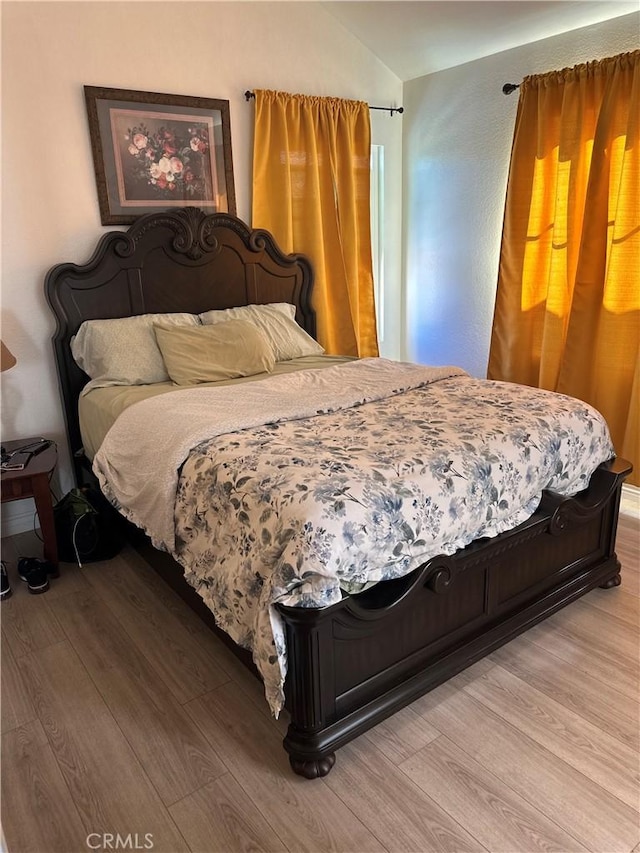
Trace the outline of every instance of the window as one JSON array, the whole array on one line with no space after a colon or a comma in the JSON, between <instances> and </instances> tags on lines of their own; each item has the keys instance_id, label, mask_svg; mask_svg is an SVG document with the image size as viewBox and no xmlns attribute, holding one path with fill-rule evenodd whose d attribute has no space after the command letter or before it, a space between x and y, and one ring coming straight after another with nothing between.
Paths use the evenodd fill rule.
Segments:
<instances>
[{"instance_id":1,"label":"window","mask_svg":"<svg viewBox=\"0 0 640 853\"><path fill-rule=\"evenodd\" d=\"M379 342L384 341L384 145L372 145L370 163L371 179L370 202L372 263L373 274L375 306L378 338Z\"/></svg>"}]
</instances>

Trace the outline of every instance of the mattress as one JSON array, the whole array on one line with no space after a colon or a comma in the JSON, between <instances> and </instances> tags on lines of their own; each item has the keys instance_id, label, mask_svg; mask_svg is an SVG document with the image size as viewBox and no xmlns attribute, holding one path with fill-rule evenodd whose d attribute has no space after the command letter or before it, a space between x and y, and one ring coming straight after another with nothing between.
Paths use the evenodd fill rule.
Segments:
<instances>
[{"instance_id":1,"label":"mattress","mask_svg":"<svg viewBox=\"0 0 640 853\"><path fill-rule=\"evenodd\" d=\"M93 461L93 459L105 436L120 414L132 405L159 395L180 390L174 383L169 381L148 385L124 385L95 388L79 399L79 420L85 455ZM207 383L201 383L198 387L218 387L241 384L301 370L321 369L354 360L348 357L324 355L312 355L276 363L273 372L269 374L264 373L250 376Z\"/></svg>"}]
</instances>

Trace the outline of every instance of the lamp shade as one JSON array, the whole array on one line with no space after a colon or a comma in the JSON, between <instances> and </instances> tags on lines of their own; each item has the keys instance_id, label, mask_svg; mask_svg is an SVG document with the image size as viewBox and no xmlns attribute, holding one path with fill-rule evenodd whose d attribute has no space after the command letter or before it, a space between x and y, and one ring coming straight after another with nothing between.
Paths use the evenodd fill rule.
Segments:
<instances>
[{"instance_id":1,"label":"lamp shade","mask_svg":"<svg viewBox=\"0 0 640 853\"><path fill-rule=\"evenodd\" d=\"M9 349L8 349L0 339L0 372L4 372L12 367L16 364L16 359Z\"/></svg>"}]
</instances>

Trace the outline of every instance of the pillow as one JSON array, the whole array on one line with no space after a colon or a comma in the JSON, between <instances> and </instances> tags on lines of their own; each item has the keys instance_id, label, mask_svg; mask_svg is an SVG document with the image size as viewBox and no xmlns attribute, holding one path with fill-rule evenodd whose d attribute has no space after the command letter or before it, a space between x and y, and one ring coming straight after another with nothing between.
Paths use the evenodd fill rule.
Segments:
<instances>
[{"instance_id":1,"label":"pillow","mask_svg":"<svg viewBox=\"0 0 640 853\"><path fill-rule=\"evenodd\" d=\"M188 326L194 327L199 326L198 316L187 313L166 313L162 314L150 314L114 319L91 320L83 322L71 343L72 355L79 366L92 380L84 390L111 385L136 385L157 383L169 380L152 326L159 321L165 325Z\"/></svg>"},{"instance_id":2,"label":"pillow","mask_svg":"<svg viewBox=\"0 0 640 853\"><path fill-rule=\"evenodd\" d=\"M277 362L288 360L303 356L324 353L324 349L298 325L295 319L295 306L285 303L274 303L263 305L249 305L223 310L212 310L198 315L204 325L217 324L234 319L239 319L252 323L265 334L271 345Z\"/></svg>"},{"instance_id":3,"label":"pillow","mask_svg":"<svg viewBox=\"0 0 640 853\"><path fill-rule=\"evenodd\" d=\"M193 385L203 382L234 378L272 371L275 364L274 354L268 340L256 326L243 320L230 320L221 324L193 327L171 327L156 325L155 332L168 374L175 383L181 385Z\"/></svg>"}]
</instances>

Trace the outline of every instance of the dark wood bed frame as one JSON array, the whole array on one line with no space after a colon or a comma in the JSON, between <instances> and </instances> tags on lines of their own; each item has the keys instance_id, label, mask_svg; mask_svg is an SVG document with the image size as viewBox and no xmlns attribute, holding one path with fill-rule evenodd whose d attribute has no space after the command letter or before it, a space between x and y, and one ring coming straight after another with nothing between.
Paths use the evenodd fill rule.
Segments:
<instances>
[{"instance_id":1,"label":"dark wood bed frame","mask_svg":"<svg viewBox=\"0 0 640 853\"><path fill-rule=\"evenodd\" d=\"M620 566L614 550L621 487L632 466L619 458L598 467L587 490L569 500L546 491L538 511L526 522L496 538L477 541L455 555L435 557L402 579L389 581L325 609L279 607L286 624L289 661L285 696L291 720L284 743L294 771L309 778L328 774L335 760L335 750L485 655L595 587L611 587L620 584ZM78 395L88 379L71 358L70 340L84 320L173 311L200 312L252 303L289 302L296 305L298 322L313 335L316 328L310 301L312 270L307 259L299 255L284 256L268 232L250 229L238 219L226 214L204 215L199 209L186 209L143 216L126 232L118 231L103 235L91 260L81 267L70 263L55 266L46 277L46 294L57 321L54 346L70 446L79 482L91 479L90 464L83 452L77 413ZM197 593L185 583L179 564L149 546L145 552L149 560L195 609L208 613Z\"/></svg>"}]
</instances>

